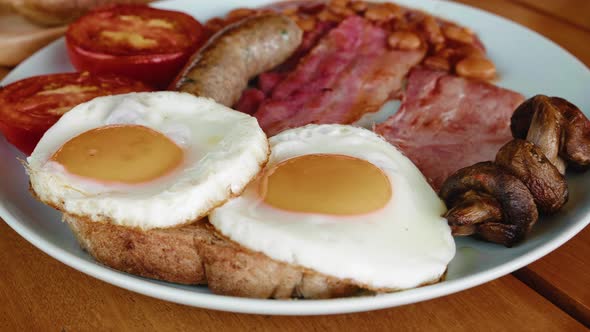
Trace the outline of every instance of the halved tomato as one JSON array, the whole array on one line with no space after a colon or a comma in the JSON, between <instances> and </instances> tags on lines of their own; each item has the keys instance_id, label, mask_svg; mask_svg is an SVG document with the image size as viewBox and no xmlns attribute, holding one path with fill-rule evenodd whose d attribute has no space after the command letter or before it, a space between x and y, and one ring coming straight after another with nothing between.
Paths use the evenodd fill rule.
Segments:
<instances>
[{"instance_id":1,"label":"halved tomato","mask_svg":"<svg viewBox=\"0 0 590 332\"><path fill-rule=\"evenodd\" d=\"M131 92L152 91L153 89L140 81L111 75L94 75L86 73L72 73L45 75L28 78L18 81L0 89L0 130L9 142L25 153L30 154L45 132L67 111L79 104L99 96L119 94Z\"/></svg>"},{"instance_id":2,"label":"halved tomato","mask_svg":"<svg viewBox=\"0 0 590 332\"><path fill-rule=\"evenodd\" d=\"M138 79L161 88L166 87L176 75L194 52L202 45L206 38L202 25L189 15L180 12L156 9L143 5L115 5L97 9L85 15L69 26L66 35L67 48L70 59L75 68L96 73L113 73Z\"/></svg>"}]
</instances>

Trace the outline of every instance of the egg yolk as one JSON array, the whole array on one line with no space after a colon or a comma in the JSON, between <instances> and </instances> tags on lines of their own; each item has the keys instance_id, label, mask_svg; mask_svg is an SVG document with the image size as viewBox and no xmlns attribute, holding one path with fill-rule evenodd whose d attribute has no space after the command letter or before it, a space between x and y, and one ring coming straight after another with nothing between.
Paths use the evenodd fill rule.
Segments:
<instances>
[{"instance_id":1,"label":"egg yolk","mask_svg":"<svg viewBox=\"0 0 590 332\"><path fill-rule=\"evenodd\" d=\"M127 184L136 184L156 179L172 171L182 162L184 154L181 148L164 135L147 127L136 125L116 125L92 129L77 136L66 142L50 159L64 166L67 171L76 175L104 182L115 182Z\"/></svg>"},{"instance_id":2,"label":"egg yolk","mask_svg":"<svg viewBox=\"0 0 590 332\"><path fill-rule=\"evenodd\" d=\"M260 183L259 192L264 202L276 208L295 212L329 214L336 215L351 215L368 213L384 207L391 198L392 194L391 184L387 176L377 167L368 161L348 156L332 154L310 154L288 159L278 164L264 174Z\"/></svg>"}]
</instances>

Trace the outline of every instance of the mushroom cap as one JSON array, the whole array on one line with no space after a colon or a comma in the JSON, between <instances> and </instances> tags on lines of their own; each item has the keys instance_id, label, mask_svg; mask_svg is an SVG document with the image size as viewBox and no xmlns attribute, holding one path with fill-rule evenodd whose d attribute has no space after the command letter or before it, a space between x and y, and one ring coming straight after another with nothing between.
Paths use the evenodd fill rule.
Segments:
<instances>
[{"instance_id":1,"label":"mushroom cap","mask_svg":"<svg viewBox=\"0 0 590 332\"><path fill-rule=\"evenodd\" d=\"M526 139L532 120L533 116L538 108L543 105L551 105L550 98L544 95L536 95L521 103L515 110L511 118L511 122L510 126L513 138Z\"/></svg>"},{"instance_id":2,"label":"mushroom cap","mask_svg":"<svg viewBox=\"0 0 590 332\"><path fill-rule=\"evenodd\" d=\"M578 170L585 170L590 168L590 120L573 104L562 98L556 97L548 97L544 95L537 95L528 99L518 106L511 118L511 129L513 138L526 139L535 114L539 109L547 113L560 112L561 118L559 126L561 131L559 136L560 141L558 147L560 156L567 161L569 165ZM541 145L543 151L548 147ZM548 159L553 159L551 155Z\"/></svg>"},{"instance_id":3,"label":"mushroom cap","mask_svg":"<svg viewBox=\"0 0 590 332\"><path fill-rule=\"evenodd\" d=\"M561 150L561 156L568 161L571 166L578 170L587 170L590 166L590 120L583 114L579 108L566 100L558 97L551 97L552 101L561 112L564 119L564 137Z\"/></svg>"},{"instance_id":4,"label":"mushroom cap","mask_svg":"<svg viewBox=\"0 0 590 332\"><path fill-rule=\"evenodd\" d=\"M485 239L489 241L503 244L509 248L524 239L538 219L538 211L531 193L524 183L504 169L492 162L481 162L461 169L449 177L444 183L439 194L448 206L455 206L460 202L466 192L471 190L489 195L495 199L500 204L502 212L502 221L483 223L477 227L477 233Z\"/></svg>"},{"instance_id":5,"label":"mushroom cap","mask_svg":"<svg viewBox=\"0 0 590 332\"><path fill-rule=\"evenodd\" d=\"M568 200L568 187L565 178L544 154L540 147L530 142L519 139L514 139L503 146L496 155L496 164L507 170L523 182L530 191L538 208L541 212L549 214L557 212Z\"/></svg>"},{"instance_id":6,"label":"mushroom cap","mask_svg":"<svg viewBox=\"0 0 590 332\"><path fill-rule=\"evenodd\" d=\"M457 204L447 211L445 216L454 236L466 236L478 233L478 228L480 224L491 222L501 222L502 218L502 212L498 201L489 195L470 190L464 193Z\"/></svg>"}]
</instances>

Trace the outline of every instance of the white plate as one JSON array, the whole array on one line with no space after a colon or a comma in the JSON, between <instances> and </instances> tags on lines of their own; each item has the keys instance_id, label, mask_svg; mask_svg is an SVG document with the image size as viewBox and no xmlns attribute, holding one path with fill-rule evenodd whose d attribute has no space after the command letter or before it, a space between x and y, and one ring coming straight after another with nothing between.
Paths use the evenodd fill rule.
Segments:
<instances>
[{"instance_id":1,"label":"white plate","mask_svg":"<svg viewBox=\"0 0 590 332\"><path fill-rule=\"evenodd\" d=\"M246 313L298 315L330 314L363 311L396 306L425 300L449 294L475 286L502 276L526 265L554 250L584 228L590 221L590 190L590 175L568 174L570 189L570 201L557 216L541 219L526 242L510 249L466 238L457 238L457 255L450 264L447 280L438 284L386 295L326 300L285 301L248 299L214 295L205 287L185 286L151 280L119 272L98 264L86 253L82 251L66 225L60 222L60 214L33 199L28 192L28 177L15 157L23 157L0 136L0 216L25 239L56 259L80 271L117 286L161 299L198 307ZM450 19L474 29L487 47L490 56L497 65L501 79L497 84L520 92L528 96L538 93L561 96L573 102L586 112L590 112L590 95L586 92L590 83L590 71L573 56L541 36L503 18L459 4L430 0L397 0L401 4L424 9L434 14ZM48 46L24 62L6 77L3 84L34 75L48 73L73 71L67 58L63 38ZM221 15L234 7L265 5L269 0L240 0L205 2L178 1L157 3L158 7L182 10L203 21L210 17Z\"/></svg>"}]
</instances>

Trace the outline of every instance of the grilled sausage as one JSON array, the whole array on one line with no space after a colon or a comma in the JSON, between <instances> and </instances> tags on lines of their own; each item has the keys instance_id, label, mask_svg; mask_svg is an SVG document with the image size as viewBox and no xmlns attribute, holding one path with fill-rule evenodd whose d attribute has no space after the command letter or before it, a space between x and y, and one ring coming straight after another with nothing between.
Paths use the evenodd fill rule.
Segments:
<instances>
[{"instance_id":1,"label":"grilled sausage","mask_svg":"<svg viewBox=\"0 0 590 332\"><path fill-rule=\"evenodd\" d=\"M222 104L230 107L238 101L243 90L247 87L249 79L282 63L298 48L302 38L302 32L295 22L286 16L278 14L265 14L244 19L220 31L211 38L202 49L196 52L174 82L171 88L181 91L191 93L198 96L209 97Z\"/></svg>"}]
</instances>

